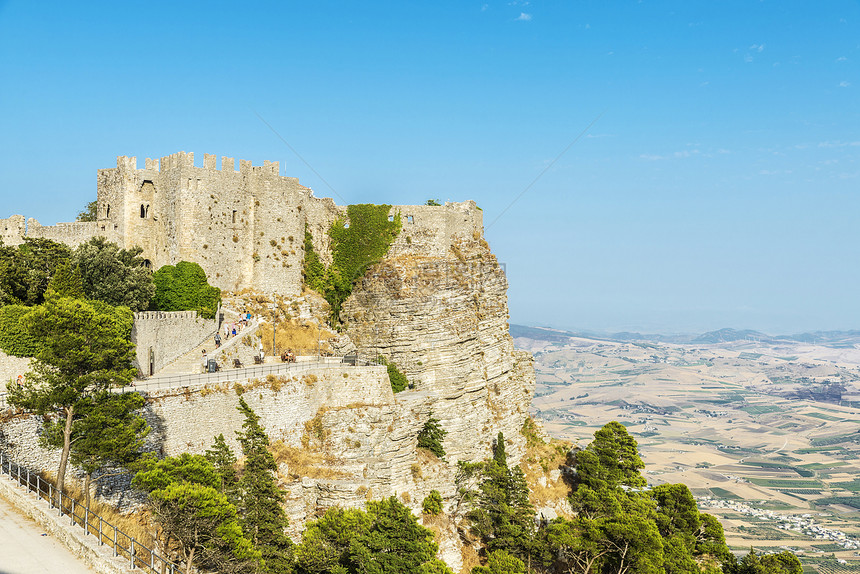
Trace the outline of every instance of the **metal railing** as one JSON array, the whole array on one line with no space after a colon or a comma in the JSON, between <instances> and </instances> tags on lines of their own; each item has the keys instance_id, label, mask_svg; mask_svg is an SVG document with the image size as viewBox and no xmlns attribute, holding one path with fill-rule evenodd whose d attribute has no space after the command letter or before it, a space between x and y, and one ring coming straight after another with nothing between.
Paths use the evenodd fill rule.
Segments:
<instances>
[{"instance_id":1,"label":"metal railing","mask_svg":"<svg viewBox=\"0 0 860 574\"><path fill-rule=\"evenodd\" d=\"M376 366L382 364L376 356L353 354L343 356L297 355L295 362L262 364L232 369L224 369L211 373L193 373L163 376L155 376L147 379L135 380L132 385L114 389L118 393L167 388L178 388L194 385L220 384L230 382L265 377L269 375L292 375L320 369L330 369L349 366L350 367ZM6 391L0 391L0 413L13 407L8 404Z\"/></svg>"},{"instance_id":2,"label":"metal railing","mask_svg":"<svg viewBox=\"0 0 860 574\"><path fill-rule=\"evenodd\" d=\"M123 387L127 390L135 390L180 387L192 385L218 384L249 379L265 377L269 375L291 375L315 370L357 366L376 366L380 364L376 357L368 357L355 354L351 355L330 357L322 356L296 356L295 362L261 364L231 369L222 369L212 373L193 373L162 376L156 376L146 379L134 381L133 387Z\"/></svg>"},{"instance_id":3,"label":"metal railing","mask_svg":"<svg viewBox=\"0 0 860 574\"><path fill-rule=\"evenodd\" d=\"M20 485L26 487L29 492L34 492L37 497L49 503L52 509L57 509L60 516L69 516L70 524L81 526L87 535L96 535L100 546L107 545L113 549L113 556L121 558L127 561L131 569L140 568L144 571L156 574L175 574L177 565L138 541L62 492L57 490L52 483L14 463L0 451L0 474L6 474Z\"/></svg>"}]
</instances>

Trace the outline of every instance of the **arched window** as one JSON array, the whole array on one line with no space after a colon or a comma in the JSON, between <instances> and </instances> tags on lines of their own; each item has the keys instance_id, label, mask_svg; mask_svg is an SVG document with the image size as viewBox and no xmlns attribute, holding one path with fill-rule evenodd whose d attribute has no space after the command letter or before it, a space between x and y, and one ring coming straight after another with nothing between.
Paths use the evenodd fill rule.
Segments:
<instances>
[{"instance_id":1,"label":"arched window","mask_svg":"<svg viewBox=\"0 0 860 574\"><path fill-rule=\"evenodd\" d=\"M146 218L148 217L148 213L149 205L147 204L148 205L141 204L140 209L140 217L142 218Z\"/></svg>"}]
</instances>

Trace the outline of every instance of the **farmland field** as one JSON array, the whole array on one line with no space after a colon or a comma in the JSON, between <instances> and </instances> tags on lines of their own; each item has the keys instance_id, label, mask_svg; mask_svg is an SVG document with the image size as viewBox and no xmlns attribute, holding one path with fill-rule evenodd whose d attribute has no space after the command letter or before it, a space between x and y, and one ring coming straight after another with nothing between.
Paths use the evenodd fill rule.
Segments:
<instances>
[{"instance_id":1,"label":"farmland field","mask_svg":"<svg viewBox=\"0 0 860 574\"><path fill-rule=\"evenodd\" d=\"M550 435L586 445L596 430L613 419L625 425L638 442L645 466L643 473L651 484L685 482L695 494L703 510L720 518L732 548L790 548L799 553L808 570L840 572L860 564L860 411L860 350L849 344L838 348L788 341L681 344L649 341L645 345L634 342L571 336L562 341L543 341L538 338L516 337L514 343L536 355L537 389L532 412ZM791 530L790 520L810 520L824 532ZM837 545L826 553L820 547L824 543ZM836 559L849 560L848 565L836 563Z\"/></svg>"}]
</instances>

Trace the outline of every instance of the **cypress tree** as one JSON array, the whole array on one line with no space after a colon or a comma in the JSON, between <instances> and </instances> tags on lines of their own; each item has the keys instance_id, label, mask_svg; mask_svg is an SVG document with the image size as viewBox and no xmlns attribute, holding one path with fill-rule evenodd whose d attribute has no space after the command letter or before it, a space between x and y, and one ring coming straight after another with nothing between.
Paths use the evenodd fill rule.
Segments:
<instances>
[{"instance_id":1,"label":"cypress tree","mask_svg":"<svg viewBox=\"0 0 860 574\"><path fill-rule=\"evenodd\" d=\"M269 439L259 422L259 418L241 397L238 409L244 414L243 431L237 433L245 458L245 465L239 484L239 509L243 531L262 554L265 571L274 573L291 572L291 551L292 543L283 531L288 523L283 507L284 492L277 487L273 473L277 468L273 455L268 451Z\"/></svg>"},{"instance_id":2,"label":"cypress tree","mask_svg":"<svg viewBox=\"0 0 860 574\"><path fill-rule=\"evenodd\" d=\"M223 433L215 437L215 441L211 449L206 451L205 456L208 461L211 462L220 478L220 486L219 491L227 496L234 504L238 504L238 486L239 480L236 472L235 465L237 461L235 454L226 443Z\"/></svg>"}]
</instances>

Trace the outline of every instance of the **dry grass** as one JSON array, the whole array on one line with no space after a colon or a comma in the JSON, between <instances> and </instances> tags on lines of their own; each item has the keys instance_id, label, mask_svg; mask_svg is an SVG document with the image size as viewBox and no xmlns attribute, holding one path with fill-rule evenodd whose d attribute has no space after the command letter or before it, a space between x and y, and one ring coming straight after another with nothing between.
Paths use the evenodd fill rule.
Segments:
<instances>
[{"instance_id":1,"label":"dry grass","mask_svg":"<svg viewBox=\"0 0 860 574\"><path fill-rule=\"evenodd\" d=\"M302 446L307 449L313 446L319 448L323 447L326 440L330 435L331 431L325 428L322 420L325 413L329 409L326 407L320 407L314 417L304 423L305 431L301 439Z\"/></svg>"},{"instance_id":2,"label":"dry grass","mask_svg":"<svg viewBox=\"0 0 860 574\"><path fill-rule=\"evenodd\" d=\"M104 520L149 548L154 548L154 539L153 534L156 528L151 524L149 512L141 511L130 513L122 513L111 505L98 500L93 496L90 503L90 512L100 516ZM64 489L64 495L76 500L76 505L83 509L85 505L85 495L82 485L67 480ZM42 477L51 482L55 482L53 473L43 473ZM83 516L82 510L76 510L76 515ZM91 513L90 521L94 520ZM105 532L110 532L106 527Z\"/></svg>"},{"instance_id":3,"label":"dry grass","mask_svg":"<svg viewBox=\"0 0 860 574\"><path fill-rule=\"evenodd\" d=\"M462 566L461 573L465 574L471 572L474 567L481 565L480 557L474 545L464 544L461 548Z\"/></svg>"},{"instance_id":4,"label":"dry grass","mask_svg":"<svg viewBox=\"0 0 860 574\"><path fill-rule=\"evenodd\" d=\"M320 479L325 478L333 479L346 478L348 474L331 468L339 462L333 457L289 446L280 440L270 444L270 451L278 463L285 462L288 467L289 478L299 480L303 477Z\"/></svg>"},{"instance_id":5,"label":"dry grass","mask_svg":"<svg viewBox=\"0 0 860 574\"><path fill-rule=\"evenodd\" d=\"M315 324L307 322L301 322L295 319L284 321L281 315L277 324L276 345L279 350L289 349L295 352L314 352L318 349L325 351L331 351L331 347L327 341L337 335L325 327L320 328ZM262 324L258 332L261 336L266 354L272 352L272 327L270 323Z\"/></svg>"}]
</instances>

